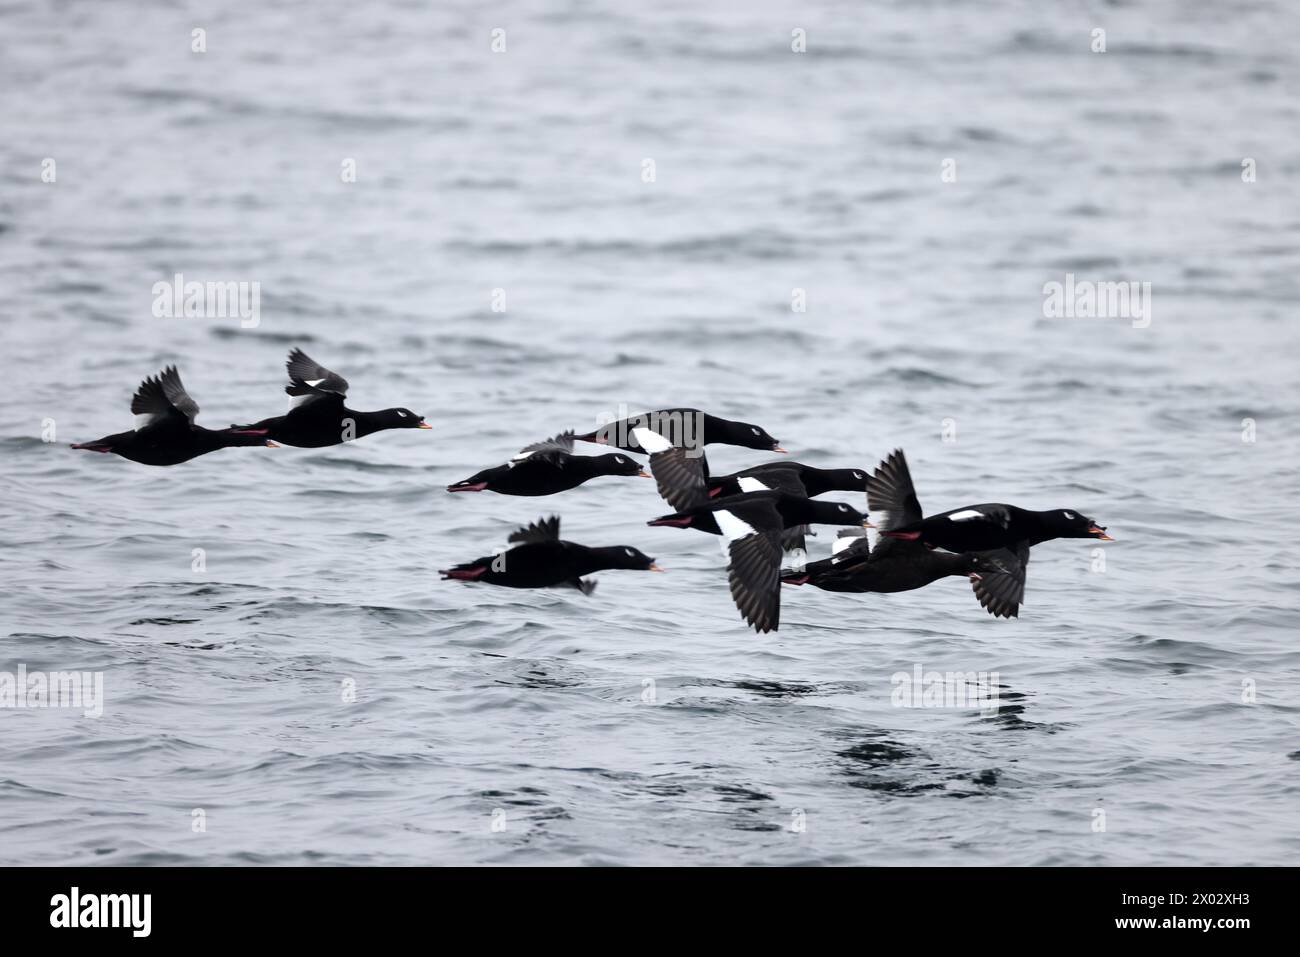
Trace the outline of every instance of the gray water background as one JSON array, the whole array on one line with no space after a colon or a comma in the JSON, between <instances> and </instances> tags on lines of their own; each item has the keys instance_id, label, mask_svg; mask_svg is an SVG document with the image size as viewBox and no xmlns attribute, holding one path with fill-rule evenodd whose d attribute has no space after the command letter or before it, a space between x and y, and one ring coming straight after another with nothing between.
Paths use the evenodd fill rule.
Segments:
<instances>
[{"instance_id":1,"label":"gray water background","mask_svg":"<svg viewBox=\"0 0 1300 957\"><path fill-rule=\"evenodd\" d=\"M0 710L0 862L7 864L1294 864L1300 846L1296 530L1298 419L1297 8L1293 3L397 3L23 3L0 4L0 479L0 669L103 671L105 712ZM443 486L565 427L591 428L601 413L681 404L762 424L807 464L871 466L897 445L906 449L927 512L987 501L1081 509L1111 528L1100 573L1089 541L1054 541L1035 550L1021 619L991 620L957 578L906 595L848 596L786 588L781 631L758 637L737 618L713 538L643 523L666 510L649 481L607 478L551 500L445 494ZM141 378L174 361L212 427L280 412L284 353L295 344L349 378L355 408L412 407L435 426L321 450L234 449L163 470L66 448L130 426L128 399ZM517 525L555 511L574 541L640 546L670 573L603 572L596 593L520 592L437 581L436 569L486 553ZM1066 276L1152 283L1152 321L1045 318L1042 286ZM173 277L260 282L261 322L152 316L153 283ZM1000 713L891 706L891 674L996 670L1003 688ZM762 453L717 447L717 471L764 462ZM207 29L207 53L190 52L193 28Z\"/></svg>"}]
</instances>

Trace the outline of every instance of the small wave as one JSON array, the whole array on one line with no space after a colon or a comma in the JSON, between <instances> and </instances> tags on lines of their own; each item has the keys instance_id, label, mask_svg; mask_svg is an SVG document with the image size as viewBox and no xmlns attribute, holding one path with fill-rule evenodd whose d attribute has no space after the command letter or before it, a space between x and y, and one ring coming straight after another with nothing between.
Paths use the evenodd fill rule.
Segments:
<instances>
[{"instance_id":1,"label":"small wave","mask_svg":"<svg viewBox=\"0 0 1300 957\"><path fill-rule=\"evenodd\" d=\"M795 235L772 229L758 229L748 232L689 237L658 242L613 239L598 241L549 239L533 241L490 240L482 241L450 240L443 245L449 252L474 257L513 257L544 256L564 260L588 258L675 259L694 263L742 260L786 260L799 257L806 242Z\"/></svg>"},{"instance_id":2,"label":"small wave","mask_svg":"<svg viewBox=\"0 0 1300 957\"><path fill-rule=\"evenodd\" d=\"M878 380L887 380L907 384L939 385L944 386L959 386L967 388L985 388L985 385L917 367L890 367L874 378Z\"/></svg>"}]
</instances>

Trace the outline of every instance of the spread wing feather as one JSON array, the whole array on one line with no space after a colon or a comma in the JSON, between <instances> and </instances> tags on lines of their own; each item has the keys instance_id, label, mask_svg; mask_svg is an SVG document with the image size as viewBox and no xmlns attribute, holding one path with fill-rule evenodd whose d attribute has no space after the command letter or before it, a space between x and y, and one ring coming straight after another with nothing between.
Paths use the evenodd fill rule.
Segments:
<instances>
[{"instance_id":1,"label":"spread wing feather","mask_svg":"<svg viewBox=\"0 0 1300 957\"><path fill-rule=\"evenodd\" d=\"M759 633L775 631L779 627L780 607L780 565L782 552L780 532L775 530L751 535L730 542L728 573L731 595L744 620Z\"/></svg>"},{"instance_id":2,"label":"spread wing feather","mask_svg":"<svg viewBox=\"0 0 1300 957\"><path fill-rule=\"evenodd\" d=\"M535 543L559 540L560 516L551 516L547 518L542 518L510 534L507 541L515 544Z\"/></svg>"}]
</instances>

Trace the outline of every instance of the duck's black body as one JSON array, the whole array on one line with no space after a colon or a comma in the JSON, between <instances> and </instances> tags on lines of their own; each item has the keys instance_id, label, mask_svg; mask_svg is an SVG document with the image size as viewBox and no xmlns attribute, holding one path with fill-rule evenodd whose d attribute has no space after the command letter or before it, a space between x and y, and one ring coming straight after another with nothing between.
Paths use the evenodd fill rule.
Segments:
<instances>
[{"instance_id":1,"label":"duck's black body","mask_svg":"<svg viewBox=\"0 0 1300 957\"><path fill-rule=\"evenodd\" d=\"M169 366L158 376L145 379L133 397L130 407L138 422L136 430L113 434L92 442L72 444L71 448L118 455L141 464L156 466L171 466L226 447L273 446L267 430L250 427L241 429L209 430L194 423L199 407L185 389L175 367Z\"/></svg>"},{"instance_id":2,"label":"duck's black body","mask_svg":"<svg viewBox=\"0 0 1300 957\"><path fill-rule=\"evenodd\" d=\"M992 503L965 507L903 524L884 533L893 538L914 541L953 552L982 551L1016 547L1022 540L1031 546L1059 538L1096 538L1109 541L1104 528L1075 510L1062 509L1032 511L1005 504Z\"/></svg>"},{"instance_id":3,"label":"duck's black body","mask_svg":"<svg viewBox=\"0 0 1300 957\"><path fill-rule=\"evenodd\" d=\"M782 582L795 585L809 584L824 590L851 593L893 593L919 589L949 575L970 577L974 593L983 607L996 617L1018 617L1018 609L1023 600L1030 546L1022 541L1016 549L1000 549L986 552L957 554L928 548L917 543L882 538L876 549L857 548L782 574Z\"/></svg>"},{"instance_id":4,"label":"duck's black body","mask_svg":"<svg viewBox=\"0 0 1300 957\"><path fill-rule=\"evenodd\" d=\"M294 447L315 448L336 445L384 430L406 428L431 429L422 417L402 407L370 412L355 411L344 404L348 386L346 380L315 362L299 349L293 349L286 363L290 383L284 390L290 397L290 411L285 415L268 418L248 426L237 426L233 428L265 430L274 441Z\"/></svg>"},{"instance_id":5,"label":"duck's black body","mask_svg":"<svg viewBox=\"0 0 1300 957\"><path fill-rule=\"evenodd\" d=\"M752 479L768 488L789 491L811 498L832 491L866 491L867 471L858 469L822 469L791 461L777 461L756 466L727 475L709 477L705 480L710 497L722 497L740 494L751 489L743 488L741 479Z\"/></svg>"},{"instance_id":6,"label":"duck's black body","mask_svg":"<svg viewBox=\"0 0 1300 957\"><path fill-rule=\"evenodd\" d=\"M508 539L517 546L497 555L487 556L440 571L444 580L463 580L517 588L574 587L589 595L596 583L583 579L585 575L606 569L660 570L648 556L630 546L590 547L559 539L559 518L551 517L532 524L512 534Z\"/></svg>"},{"instance_id":7,"label":"duck's black body","mask_svg":"<svg viewBox=\"0 0 1300 957\"><path fill-rule=\"evenodd\" d=\"M553 438L528 446L508 463L481 471L470 477L447 487L450 492L490 491L508 495L527 496L545 496L572 489L598 476L611 475L648 477L637 462L626 454L613 453L597 456L577 456L572 454L574 434L567 432Z\"/></svg>"},{"instance_id":8,"label":"duck's black body","mask_svg":"<svg viewBox=\"0 0 1300 957\"><path fill-rule=\"evenodd\" d=\"M72 444L71 448L115 454L138 463L153 466L168 466L178 464L220 449L232 447L268 446L268 433L263 430L211 430L198 426L182 426L169 423L163 425L111 435L92 442Z\"/></svg>"},{"instance_id":9,"label":"duck's black body","mask_svg":"<svg viewBox=\"0 0 1300 957\"><path fill-rule=\"evenodd\" d=\"M404 410L385 410L374 412L360 412L346 407L341 397L327 398L293 410L286 415L268 418L243 428L266 430L273 439L285 445L303 448L320 448L339 444L385 430L400 428L431 428L415 415Z\"/></svg>"},{"instance_id":10,"label":"duck's black body","mask_svg":"<svg viewBox=\"0 0 1300 957\"><path fill-rule=\"evenodd\" d=\"M783 582L796 585L809 584L828 591L893 593L921 588L943 577L976 573L984 563L976 553L957 554L930 549L912 542L902 542L884 538L875 552L867 547L867 538L856 539L862 546L854 545L832 557L807 564L803 569L782 574Z\"/></svg>"},{"instance_id":11,"label":"duck's black body","mask_svg":"<svg viewBox=\"0 0 1300 957\"><path fill-rule=\"evenodd\" d=\"M724 419L690 408L676 408L647 413L608 423L591 432L575 436L577 440L615 446L629 452L652 452L656 449L646 449L633 433L635 429L644 428L661 436L672 446L695 450L709 444L725 444L769 451L783 451L776 440L763 429L748 423Z\"/></svg>"},{"instance_id":12,"label":"duck's black body","mask_svg":"<svg viewBox=\"0 0 1300 957\"><path fill-rule=\"evenodd\" d=\"M647 525L691 528L713 534L725 534L719 523L719 513L729 514L757 531L781 530L801 525L820 524L863 526L867 517L849 505L832 502L817 502L802 496L770 490L715 499L703 504L649 521Z\"/></svg>"}]
</instances>

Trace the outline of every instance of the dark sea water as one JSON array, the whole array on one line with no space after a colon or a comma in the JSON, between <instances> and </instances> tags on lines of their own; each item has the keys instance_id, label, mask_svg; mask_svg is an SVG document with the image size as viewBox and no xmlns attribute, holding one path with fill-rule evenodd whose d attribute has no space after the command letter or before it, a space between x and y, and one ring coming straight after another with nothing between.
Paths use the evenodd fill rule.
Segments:
<instances>
[{"instance_id":1,"label":"dark sea water","mask_svg":"<svg viewBox=\"0 0 1300 957\"><path fill-rule=\"evenodd\" d=\"M0 669L102 671L104 711L0 709L0 862L7 864L1283 864L1300 852L1300 562L1296 549L1300 255L1300 8L1290 3L439 3L29 3L0 4L0 478ZM667 510L647 480L607 478L550 500L446 494L444 486L563 428L594 428L598 415L678 404L762 424L807 464L869 467L902 446L928 513L986 501L1078 509L1106 524L1117 542L1057 541L1035 548L1020 620L990 619L960 578L899 595L841 595L787 587L779 633L754 635L734 611L716 539L643 523ZM143 376L176 362L210 427L281 412L284 354L294 344L349 378L355 408L411 407L434 425L320 450L233 449L162 470L66 447L130 427L129 397ZM603 572L594 596L439 582L436 569L490 552L513 528L553 511L576 542L639 546L669 573ZM153 284L174 276L261 283L261 321L153 316ZM1045 317L1043 286L1066 277L1152 283L1151 321ZM894 707L891 675L923 670L998 672L1000 709ZM762 452L713 447L717 472L765 462ZM193 28L206 29L207 52L190 52Z\"/></svg>"}]
</instances>

